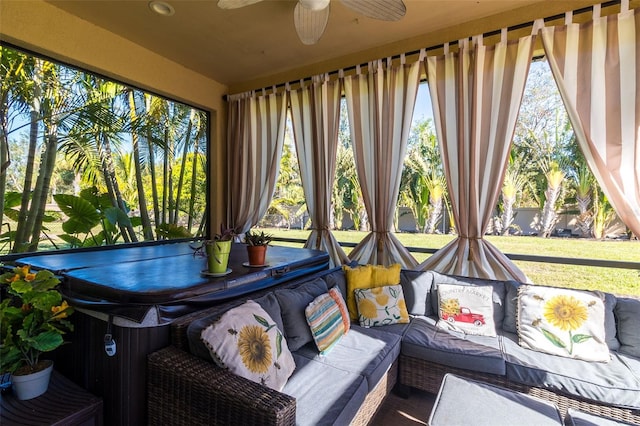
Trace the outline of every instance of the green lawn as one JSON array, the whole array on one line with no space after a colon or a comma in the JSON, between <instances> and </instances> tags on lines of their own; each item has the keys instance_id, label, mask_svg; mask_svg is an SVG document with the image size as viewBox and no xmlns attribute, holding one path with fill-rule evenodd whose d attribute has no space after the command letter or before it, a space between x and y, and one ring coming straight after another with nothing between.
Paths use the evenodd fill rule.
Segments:
<instances>
[{"instance_id":1,"label":"green lawn","mask_svg":"<svg viewBox=\"0 0 640 426\"><path fill-rule=\"evenodd\" d=\"M589 259L598 259L640 262L640 241L601 241L582 239L569 239L514 236L505 237L497 236L488 236L485 238L505 253ZM600 290L618 294L640 296L640 270L609 268L515 261L516 265L535 283L553 286ZM398 233L397 237L406 247L440 248L453 239L454 235L437 235ZM309 233L308 230L265 229L277 237L306 239ZM337 241L358 243L367 233L355 231L334 231ZM412 253L419 262L424 261L430 254ZM301 247L302 244L277 242L275 244ZM344 248L348 255L351 248Z\"/></svg>"}]
</instances>

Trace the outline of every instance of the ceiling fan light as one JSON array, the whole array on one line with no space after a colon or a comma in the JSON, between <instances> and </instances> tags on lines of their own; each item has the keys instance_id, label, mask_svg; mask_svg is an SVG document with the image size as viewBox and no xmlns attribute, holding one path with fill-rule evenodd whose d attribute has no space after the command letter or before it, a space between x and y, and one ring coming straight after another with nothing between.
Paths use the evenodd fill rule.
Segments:
<instances>
[{"instance_id":1,"label":"ceiling fan light","mask_svg":"<svg viewBox=\"0 0 640 426\"><path fill-rule=\"evenodd\" d=\"M299 0L299 2L304 8L315 11L322 10L326 8L329 4L331 0Z\"/></svg>"}]
</instances>

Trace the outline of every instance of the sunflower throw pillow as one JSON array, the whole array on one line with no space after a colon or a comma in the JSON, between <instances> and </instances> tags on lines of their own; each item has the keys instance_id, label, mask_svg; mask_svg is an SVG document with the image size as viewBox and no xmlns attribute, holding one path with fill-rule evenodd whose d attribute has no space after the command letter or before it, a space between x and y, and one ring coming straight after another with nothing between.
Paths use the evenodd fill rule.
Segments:
<instances>
[{"instance_id":1,"label":"sunflower throw pillow","mask_svg":"<svg viewBox=\"0 0 640 426\"><path fill-rule=\"evenodd\" d=\"M518 289L518 303L517 320L519 343L522 347L555 355L589 361L609 362L610 357L605 338L605 313L604 302L600 296L591 292L548 287L524 285Z\"/></svg>"},{"instance_id":2,"label":"sunflower throw pillow","mask_svg":"<svg viewBox=\"0 0 640 426\"><path fill-rule=\"evenodd\" d=\"M201 338L217 363L227 368L233 373L276 390L281 391L295 368L295 363L283 335L271 317L255 301L249 301L224 313L217 322L204 329L201 334Z\"/></svg>"},{"instance_id":3,"label":"sunflower throw pillow","mask_svg":"<svg viewBox=\"0 0 640 426\"><path fill-rule=\"evenodd\" d=\"M358 316L359 324L364 327L370 327L409 322L409 317L401 285L393 285L373 288L369 289L357 289L354 291L358 312Z\"/></svg>"}]
</instances>

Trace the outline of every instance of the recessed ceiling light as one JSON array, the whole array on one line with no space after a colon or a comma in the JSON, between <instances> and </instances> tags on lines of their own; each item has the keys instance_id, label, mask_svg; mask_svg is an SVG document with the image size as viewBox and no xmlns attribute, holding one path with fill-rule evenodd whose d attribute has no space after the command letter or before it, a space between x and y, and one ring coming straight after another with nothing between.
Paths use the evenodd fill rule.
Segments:
<instances>
[{"instance_id":1,"label":"recessed ceiling light","mask_svg":"<svg viewBox=\"0 0 640 426\"><path fill-rule=\"evenodd\" d=\"M163 1L150 1L149 4L149 8L156 13L163 16L170 16L174 15L175 11L173 7L169 4Z\"/></svg>"}]
</instances>

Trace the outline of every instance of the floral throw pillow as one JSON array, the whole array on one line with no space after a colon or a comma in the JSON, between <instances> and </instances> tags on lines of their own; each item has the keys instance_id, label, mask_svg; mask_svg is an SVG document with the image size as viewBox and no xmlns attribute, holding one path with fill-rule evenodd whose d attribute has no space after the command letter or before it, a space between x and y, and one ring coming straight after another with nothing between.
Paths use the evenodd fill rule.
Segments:
<instances>
[{"instance_id":1,"label":"floral throw pillow","mask_svg":"<svg viewBox=\"0 0 640 426\"><path fill-rule=\"evenodd\" d=\"M401 285L393 285L366 289L357 289L354 291L358 312L358 316L359 324L364 327L370 327L387 325L399 323L409 323L409 317Z\"/></svg>"},{"instance_id":2,"label":"floral throw pillow","mask_svg":"<svg viewBox=\"0 0 640 426\"><path fill-rule=\"evenodd\" d=\"M255 301L248 301L243 304L224 313L217 322L204 329L201 334L201 338L217 363L227 368L233 373L276 390L281 391L295 368L295 363L282 333L278 328L272 318Z\"/></svg>"},{"instance_id":3,"label":"floral throw pillow","mask_svg":"<svg viewBox=\"0 0 640 426\"><path fill-rule=\"evenodd\" d=\"M438 284L437 290L439 307L439 316L438 327L448 330L474 335L488 336L495 337L496 333L493 315L493 286L481 286L446 284Z\"/></svg>"},{"instance_id":4,"label":"floral throw pillow","mask_svg":"<svg viewBox=\"0 0 640 426\"><path fill-rule=\"evenodd\" d=\"M524 285L518 289L518 305L517 320L519 343L522 347L555 355L589 361L608 362L610 358L608 347L605 340L605 328L604 323L605 313L604 302L596 293L558 288Z\"/></svg>"}]
</instances>

